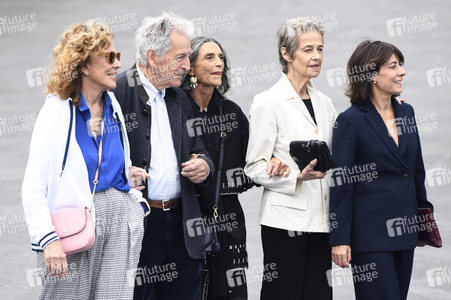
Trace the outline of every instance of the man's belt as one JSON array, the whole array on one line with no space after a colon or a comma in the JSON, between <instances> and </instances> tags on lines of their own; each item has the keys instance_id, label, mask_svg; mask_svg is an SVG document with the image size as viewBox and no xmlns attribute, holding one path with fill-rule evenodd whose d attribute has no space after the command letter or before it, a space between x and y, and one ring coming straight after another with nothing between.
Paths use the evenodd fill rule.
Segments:
<instances>
[{"instance_id":1,"label":"man's belt","mask_svg":"<svg viewBox=\"0 0 451 300\"><path fill-rule=\"evenodd\" d=\"M150 207L155 208L159 208L163 210L163 211L167 211L173 208L177 208L177 207L181 206L181 198L175 198L175 199L155 200L147 200Z\"/></svg>"}]
</instances>

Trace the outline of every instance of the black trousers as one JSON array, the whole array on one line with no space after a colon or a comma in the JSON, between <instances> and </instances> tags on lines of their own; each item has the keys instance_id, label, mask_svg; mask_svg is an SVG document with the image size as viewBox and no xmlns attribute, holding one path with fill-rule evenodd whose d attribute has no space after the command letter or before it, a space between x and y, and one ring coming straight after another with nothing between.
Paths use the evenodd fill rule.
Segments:
<instances>
[{"instance_id":1,"label":"black trousers","mask_svg":"<svg viewBox=\"0 0 451 300\"><path fill-rule=\"evenodd\" d=\"M199 300L200 296L202 259L191 259L187 252L184 240L182 213L180 208L172 209L168 211L161 211L163 209L153 208L149 216L145 218L146 225L140 258L138 266L134 292L134 300L148 300L152 292L156 297L156 299L169 300ZM152 300L155 299L152 295Z\"/></svg>"},{"instance_id":2,"label":"black trousers","mask_svg":"<svg viewBox=\"0 0 451 300\"><path fill-rule=\"evenodd\" d=\"M261 300L272 300L276 299L291 300L328 300L332 299L332 289L327 280L327 271L331 269L331 253L329 245L329 234L325 233L301 233L293 234L289 231L265 226L261 226L261 233L264 256L264 275L261 293Z\"/></svg>"}]
</instances>

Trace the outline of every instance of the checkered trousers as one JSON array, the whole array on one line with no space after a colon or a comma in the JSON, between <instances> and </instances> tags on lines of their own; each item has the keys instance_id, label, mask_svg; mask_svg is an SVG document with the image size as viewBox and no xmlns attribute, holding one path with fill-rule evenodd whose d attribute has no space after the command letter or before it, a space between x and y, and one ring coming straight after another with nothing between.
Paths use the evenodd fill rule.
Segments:
<instances>
[{"instance_id":1,"label":"checkered trousers","mask_svg":"<svg viewBox=\"0 0 451 300\"><path fill-rule=\"evenodd\" d=\"M43 251L37 253L37 265L42 282L42 289L39 299L94 299L98 300L105 299L132 299L133 295L135 275L141 249L143 234L143 221L144 213L140 204L130 195L112 188L107 191L96 192L94 200L96 215L95 243L90 250L67 256L68 272L66 279L62 280L56 280L46 271Z\"/></svg>"}]
</instances>

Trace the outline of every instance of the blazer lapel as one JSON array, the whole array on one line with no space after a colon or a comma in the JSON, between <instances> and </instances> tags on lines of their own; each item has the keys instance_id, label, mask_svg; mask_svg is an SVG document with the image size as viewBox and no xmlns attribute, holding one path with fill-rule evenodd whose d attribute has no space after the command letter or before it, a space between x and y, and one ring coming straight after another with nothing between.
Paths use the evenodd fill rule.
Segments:
<instances>
[{"instance_id":1,"label":"blazer lapel","mask_svg":"<svg viewBox=\"0 0 451 300\"><path fill-rule=\"evenodd\" d=\"M394 110L395 120L397 128L398 136L399 149L403 157L405 157L408 141L410 134L409 134L413 127L413 120L408 120L411 118L407 114L405 109L394 99L392 99L392 103Z\"/></svg>"},{"instance_id":2,"label":"blazer lapel","mask_svg":"<svg viewBox=\"0 0 451 300\"><path fill-rule=\"evenodd\" d=\"M406 165L400 150L393 139L390 135L386 126L382 118L372 103L370 102L369 104L360 106L361 111L367 111L364 117L379 136L385 145L396 159L400 162L402 166L408 169Z\"/></svg>"},{"instance_id":3,"label":"blazer lapel","mask_svg":"<svg viewBox=\"0 0 451 300\"><path fill-rule=\"evenodd\" d=\"M181 155L181 137L182 127L181 129L182 123L182 115L181 104L180 100L175 97L176 94L175 91L170 88L166 89L165 99L169 120L171 128L173 143L179 165L180 168L181 161L180 163Z\"/></svg>"},{"instance_id":4,"label":"blazer lapel","mask_svg":"<svg viewBox=\"0 0 451 300\"><path fill-rule=\"evenodd\" d=\"M143 85L138 74L137 67L137 66L138 65L134 64L131 69L127 71L127 79L132 78L135 80L134 82L137 94L143 103L146 104L149 99L149 97L146 91L145 90Z\"/></svg>"},{"instance_id":5,"label":"blazer lapel","mask_svg":"<svg viewBox=\"0 0 451 300\"><path fill-rule=\"evenodd\" d=\"M282 95L282 99L284 99L288 101L295 107L293 108L300 110L304 116L312 125L314 127L315 133L318 133L318 129L309 112L306 106L303 102L302 100L297 94L290 82L284 73L282 73L281 84L280 94ZM309 90L308 88L309 94L311 90L312 90L309 85ZM312 106L314 101L312 95Z\"/></svg>"},{"instance_id":6,"label":"blazer lapel","mask_svg":"<svg viewBox=\"0 0 451 300\"><path fill-rule=\"evenodd\" d=\"M330 124L326 124L324 127L325 119L329 116L323 111L324 105L322 100L316 91L316 89L311 81L310 81L307 86L308 92L311 98L313 108L315 116L316 121L316 125L313 121L314 120L310 118L313 125L317 131L319 140L324 140L324 134L325 126L330 126Z\"/></svg>"}]
</instances>

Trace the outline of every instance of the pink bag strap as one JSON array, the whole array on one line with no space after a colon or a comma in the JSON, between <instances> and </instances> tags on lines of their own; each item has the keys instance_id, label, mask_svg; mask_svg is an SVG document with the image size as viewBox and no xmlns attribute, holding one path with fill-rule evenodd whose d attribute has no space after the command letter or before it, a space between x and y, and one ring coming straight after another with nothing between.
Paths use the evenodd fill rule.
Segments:
<instances>
[{"instance_id":1,"label":"pink bag strap","mask_svg":"<svg viewBox=\"0 0 451 300\"><path fill-rule=\"evenodd\" d=\"M100 135L101 133L100 140L98 154L98 162L97 169L95 175L95 177L93 181L94 185L92 193L92 197L91 206L89 209L89 211L91 211L94 204L94 199L97 183L98 185L98 178L100 165L101 161L102 153L102 144L104 128L104 121L102 117L101 124L101 130Z\"/></svg>"}]
</instances>

